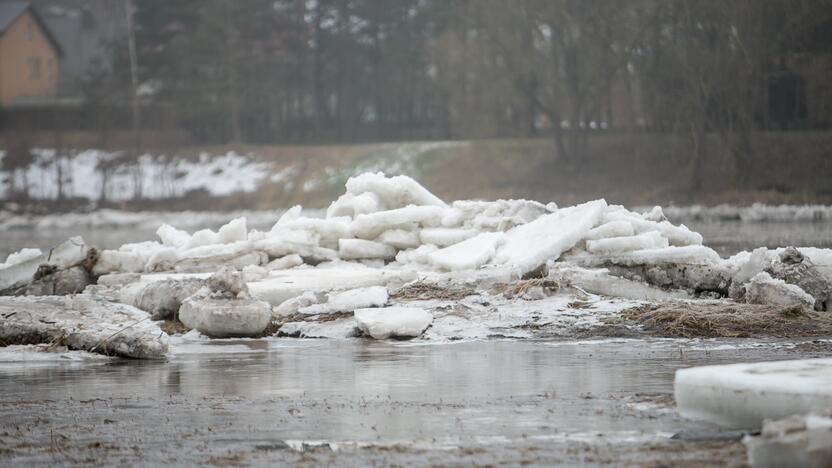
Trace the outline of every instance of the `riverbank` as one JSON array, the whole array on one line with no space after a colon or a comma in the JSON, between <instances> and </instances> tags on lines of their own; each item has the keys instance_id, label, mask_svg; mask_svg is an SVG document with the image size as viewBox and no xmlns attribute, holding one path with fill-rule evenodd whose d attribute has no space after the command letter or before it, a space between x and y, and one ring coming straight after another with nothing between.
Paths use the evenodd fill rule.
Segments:
<instances>
[{"instance_id":1,"label":"riverbank","mask_svg":"<svg viewBox=\"0 0 832 468\"><path fill-rule=\"evenodd\" d=\"M26 178L21 172L0 174L8 188L17 183L18 191L0 196L26 212L63 211L93 206L134 210L204 210L269 209L297 204L321 209L340 192L347 178L368 171L383 171L389 175L410 174L443 199L479 199L522 198L556 202L562 206L600 197L625 205L731 205L832 204L828 180L832 179L832 132L767 132L752 135L753 163L738 171L731 157L711 135L700 188L691 187L692 149L687 137L668 134L624 133L599 133L590 136L585 156L571 165L558 158L550 139L521 139L384 143L344 145L289 145L157 148L131 156L124 151L77 148L60 157L61 170L49 150L40 150ZM45 178L75 173L80 175L66 182L61 198L57 191L58 183L44 183Z\"/></svg>"}]
</instances>

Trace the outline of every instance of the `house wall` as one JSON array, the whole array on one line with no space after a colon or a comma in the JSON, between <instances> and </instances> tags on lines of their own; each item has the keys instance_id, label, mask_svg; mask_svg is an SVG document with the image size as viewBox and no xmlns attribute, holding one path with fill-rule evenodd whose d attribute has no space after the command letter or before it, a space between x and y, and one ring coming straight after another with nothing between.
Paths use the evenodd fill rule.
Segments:
<instances>
[{"instance_id":1,"label":"house wall","mask_svg":"<svg viewBox=\"0 0 832 468\"><path fill-rule=\"evenodd\" d=\"M32 15L28 11L18 17L0 38L0 105L5 106L12 105L18 97L51 97L56 95L58 80L58 58L56 52Z\"/></svg>"}]
</instances>

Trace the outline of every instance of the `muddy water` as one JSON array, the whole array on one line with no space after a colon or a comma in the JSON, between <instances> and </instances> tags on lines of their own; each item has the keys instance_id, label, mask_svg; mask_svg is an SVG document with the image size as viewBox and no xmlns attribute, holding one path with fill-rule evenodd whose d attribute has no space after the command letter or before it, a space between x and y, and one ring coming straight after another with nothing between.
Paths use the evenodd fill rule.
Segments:
<instances>
[{"instance_id":1,"label":"muddy water","mask_svg":"<svg viewBox=\"0 0 832 468\"><path fill-rule=\"evenodd\" d=\"M710 425L679 419L669 401L674 370L699 364L794 358L802 353L776 342L660 340L548 341L484 341L434 345L392 342L276 339L215 341L176 347L167 362L118 361L87 363L0 363L0 448L0 465L6 456L17 462L43 462L53 455L56 433L61 436L60 450L72 461L90 456L89 446L99 444L120 448L92 454L101 462L126 461L196 463L227 453L239 454L254 464L275 459L258 448L265 445L294 453L304 445L396 447L411 457L411 450L454 450L465 446L495 456L520 445L553 455L566 453L573 443L625 447L667 442L673 433L719 433Z\"/></svg>"}]
</instances>

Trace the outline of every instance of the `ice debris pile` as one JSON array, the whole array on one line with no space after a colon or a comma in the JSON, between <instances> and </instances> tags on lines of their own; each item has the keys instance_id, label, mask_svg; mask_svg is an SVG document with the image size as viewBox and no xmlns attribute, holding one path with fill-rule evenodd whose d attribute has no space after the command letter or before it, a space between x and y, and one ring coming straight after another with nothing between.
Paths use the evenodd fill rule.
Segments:
<instances>
[{"instance_id":1,"label":"ice debris pile","mask_svg":"<svg viewBox=\"0 0 832 468\"><path fill-rule=\"evenodd\" d=\"M759 249L724 259L703 244L702 236L684 226L670 223L659 206L640 214L598 199L568 208L526 200L458 201L448 204L407 176L386 177L383 173L367 173L348 179L345 193L332 203L323 216L308 215L298 206L288 209L268 231L249 229L245 216L235 219L215 231L204 229L189 233L166 223L157 229L158 239L97 251L76 237L47 253L28 248L11 255L0 267L0 290L6 294L37 296L81 293L141 309L153 320L176 319L210 337L255 336L272 333L294 336L368 336L376 338L410 338L434 332L434 336L514 336L522 326L562 326L568 299L553 293L566 288L585 297L596 295L619 299L580 315L581 327L591 327L598 316L644 300L655 301L704 298L798 306L829 311L832 279L832 250L811 248ZM435 301L413 293L420 288L433 288Z\"/></svg>"}]
</instances>

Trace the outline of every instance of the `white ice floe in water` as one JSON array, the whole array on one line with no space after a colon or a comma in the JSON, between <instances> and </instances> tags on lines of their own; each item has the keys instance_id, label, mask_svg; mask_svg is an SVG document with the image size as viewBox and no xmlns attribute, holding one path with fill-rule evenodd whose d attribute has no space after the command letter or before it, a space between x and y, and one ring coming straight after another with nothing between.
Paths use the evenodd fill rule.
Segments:
<instances>
[{"instance_id":1,"label":"white ice floe in water","mask_svg":"<svg viewBox=\"0 0 832 468\"><path fill-rule=\"evenodd\" d=\"M423 309L415 307L388 307L384 308L355 309L355 320L359 328L365 333L375 339L400 338L412 338L417 337L423 333L431 323L433 319L432 315Z\"/></svg>"},{"instance_id":2,"label":"white ice floe in water","mask_svg":"<svg viewBox=\"0 0 832 468\"><path fill-rule=\"evenodd\" d=\"M674 386L675 398L680 414L685 417L708 420L727 427L741 429L760 429L763 420L780 418L793 414L804 414L814 410L832 408L832 359L808 359L800 360L696 367L677 371Z\"/></svg>"},{"instance_id":3,"label":"white ice floe in water","mask_svg":"<svg viewBox=\"0 0 832 468\"><path fill-rule=\"evenodd\" d=\"M212 337L238 337L255 336L261 334L268 325L271 319L271 308L267 302L252 300L229 300L190 298L184 301L179 311L179 318L184 325Z\"/></svg>"}]
</instances>

